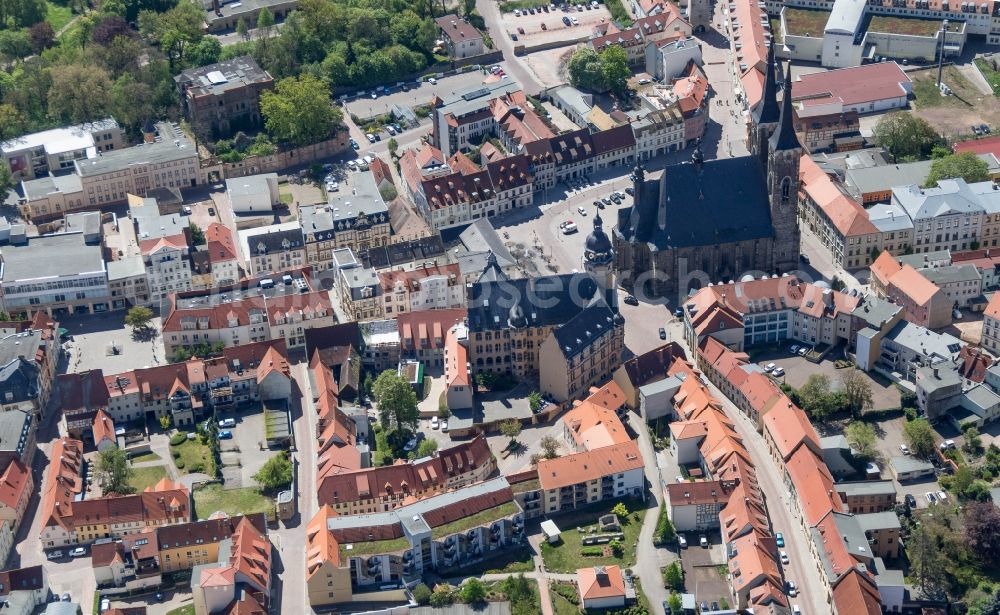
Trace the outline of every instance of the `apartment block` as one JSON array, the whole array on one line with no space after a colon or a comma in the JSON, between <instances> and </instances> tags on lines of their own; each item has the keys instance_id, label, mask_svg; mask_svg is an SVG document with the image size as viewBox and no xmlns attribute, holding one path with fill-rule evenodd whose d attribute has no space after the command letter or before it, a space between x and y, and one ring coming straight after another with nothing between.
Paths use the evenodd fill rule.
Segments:
<instances>
[{"instance_id":1,"label":"apartment block","mask_svg":"<svg viewBox=\"0 0 1000 615\"><path fill-rule=\"evenodd\" d=\"M112 117L106 119L63 128L58 128L17 137L0 143L0 155L9 168L15 180L30 180L73 168L76 160L99 156L101 153L123 148L125 144L124 132L118 123Z\"/></svg>"},{"instance_id":2,"label":"apartment block","mask_svg":"<svg viewBox=\"0 0 1000 615\"><path fill-rule=\"evenodd\" d=\"M384 302L384 315L389 316L436 309L465 308L465 287L460 278L460 267L456 264L441 266L437 265L410 270L394 270L379 272L378 277Z\"/></svg>"},{"instance_id":3,"label":"apartment block","mask_svg":"<svg viewBox=\"0 0 1000 615\"><path fill-rule=\"evenodd\" d=\"M299 221L302 237L305 243L306 261L317 272L334 267L333 251L347 248L356 252L389 245L391 232L389 209L381 196L371 173L360 173L353 176L351 193L339 192L333 193L326 205L304 206L300 208Z\"/></svg>"},{"instance_id":4,"label":"apartment block","mask_svg":"<svg viewBox=\"0 0 1000 615\"><path fill-rule=\"evenodd\" d=\"M258 65L252 57L245 55L227 61L184 70L174 78L184 113L196 133L206 140L225 138L238 131L250 131L263 125L259 102L261 93L274 88L274 82L270 75Z\"/></svg>"}]
</instances>

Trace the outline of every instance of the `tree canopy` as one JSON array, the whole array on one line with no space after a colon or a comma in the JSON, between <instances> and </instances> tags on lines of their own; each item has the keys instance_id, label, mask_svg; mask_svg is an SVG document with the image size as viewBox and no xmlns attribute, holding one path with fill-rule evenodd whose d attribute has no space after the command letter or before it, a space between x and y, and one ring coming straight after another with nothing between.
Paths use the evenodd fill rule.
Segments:
<instances>
[{"instance_id":1,"label":"tree canopy","mask_svg":"<svg viewBox=\"0 0 1000 615\"><path fill-rule=\"evenodd\" d=\"M97 471L102 489L105 493L113 493L123 495L132 493L135 489L129 484L133 471L128 462L126 451L113 447L99 453Z\"/></svg>"},{"instance_id":2,"label":"tree canopy","mask_svg":"<svg viewBox=\"0 0 1000 615\"><path fill-rule=\"evenodd\" d=\"M873 456L876 450L878 438L875 429L868 423L860 421L853 421L846 427L845 432L848 441L858 452L863 457L869 457Z\"/></svg>"},{"instance_id":3,"label":"tree canopy","mask_svg":"<svg viewBox=\"0 0 1000 615\"><path fill-rule=\"evenodd\" d=\"M968 151L939 158L933 160L930 172L923 187L936 187L939 181L944 179L961 178L970 183L985 181L990 178L988 164L973 152Z\"/></svg>"},{"instance_id":4,"label":"tree canopy","mask_svg":"<svg viewBox=\"0 0 1000 615\"><path fill-rule=\"evenodd\" d=\"M895 162L925 158L929 156L934 146L941 141L941 137L927 121L908 112L902 111L897 111L881 117L873 131L873 136L876 144L887 149Z\"/></svg>"},{"instance_id":5,"label":"tree canopy","mask_svg":"<svg viewBox=\"0 0 1000 615\"><path fill-rule=\"evenodd\" d=\"M568 69L571 83L575 86L599 92L610 90L621 95L627 88L627 81L631 74L627 60L627 54L622 47L614 45L608 47L599 53L588 47L583 47L577 50L571 57L568 64Z\"/></svg>"},{"instance_id":6,"label":"tree canopy","mask_svg":"<svg viewBox=\"0 0 1000 615\"><path fill-rule=\"evenodd\" d=\"M154 315L150 308L143 306L133 306L127 313L125 319L125 324L135 329L143 329L147 328Z\"/></svg>"},{"instance_id":7,"label":"tree canopy","mask_svg":"<svg viewBox=\"0 0 1000 615\"><path fill-rule=\"evenodd\" d=\"M275 492L286 488L291 485L293 477L293 466L287 452L282 453L268 460L253 477L255 481L261 485L261 487L268 491Z\"/></svg>"},{"instance_id":8,"label":"tree canopy","mask_svg":"<svg viewBox=\"0 0 1000 615\"><path fill-rule=\"evenodd\" d=\"M904 438L912 452L915 456L926 458L933 454L935 443L935 433L933 428L926 419L919 418L912 421L905 422L903 426L904 434Z\"/></svg>"},{"instance_id":9,"label":"tree canopy","mask_svg":"<svg viewBox=\"0 0 1000 615\"><path fill-rule=\"evenodd\" d=\"M373 394L377 404L381 426L387 430L394 424L396 429L407 427L415 427L419 418L416 395L406 380L397 374L395 370L385 370L376 379L373 385Z\"/></svg>"},{"instance_id":10,"label":"tree canopy","mask_svg":"<svg viewBox=\"0 0 1000 615\"><path fill-rule=\"evenodd\" d=\"M342 113L339 108L333 106L327 85L313 76L307 75L298 78L288 78L281 80L273 91L266 91L261 95L260 104L268 133L277 141L286 142L302 145L326 139L342 121Z\"/></svg>"}]
</instances>

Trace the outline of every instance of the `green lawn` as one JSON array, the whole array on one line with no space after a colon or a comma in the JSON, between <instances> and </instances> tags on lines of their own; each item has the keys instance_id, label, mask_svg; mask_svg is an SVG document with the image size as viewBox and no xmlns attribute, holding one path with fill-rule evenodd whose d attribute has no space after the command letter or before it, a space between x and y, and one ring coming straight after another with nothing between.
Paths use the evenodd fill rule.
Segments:
<instances>
[{"instance_id":1,"label":"green lawn","mask_svg":"<svg viewBox=\"0 0 1000 615\"><path fill-rule=\"evenodd\" d=\"M517 506L512 502L506 503L457 520L447 524L437 527L432 530L432 537L435 539L441 539L452 534L466 531L471 528L477 527L489 524L499 519L505 518L517 512Z\"/></svg>"},{"instance_id":2,"label":"green lawn","mask_svg":"<svg viewBox=\"0 0 1000 615\"><path fill-rule=\"evenodd\" d=\"M578 606L573 604L550 586L550 595L552 602L553 610L555 615L579 615L581 611Z\"/></svg>"},{"instance_id":3,"label":"green lawn","mask_svg":"<svg viewBox=\"0 0 1000 615\"><path fill-rule=\"evenodd\" d=\"M196 438L192 440L185 440L182 444L170 447L172 454L180 454L175 459L176 464L181 473L190 473L201 472L214 477L214 462L210 449L207 445L203 444Z\"/></svg>"},{"instance_id":4,"label":"green lawn","mask_svg":"<svg viewBox=\"0 0 1000 615\"><path fill-rule=\"evenodd\" d=\"M60 5L49 1L47 5L46 21L50 24L55 32L57 32L74 18L71 9L67 6Z\"/></svg>"},{"instance_id":5,"label":"green lawn","mask_svg":"<svg viewBox=\"0 0 1000 615\"><path fill-rule=\"evenodd\" d=\"M187 605L168 611L166 615L195 615L195 609L193 605Z\"/></svg>"},{"instance_id":6,"label":"green lawn","mask_svg":"<svg viewBox=\"0 0 1000 615\"><path fill-rule=\"evenodd\" d=\"M131 458L130 461L134 464L140 463L157 461L161 460L161 457L155 453L152 452L148 452Z\"/></svg>"},{"instance_id":7,"label":"green lawn","mask_svg":"<svg viewBox=\"0 0 1000 615\"><path fill-rule=\"evenodd\" d=\"M830 15L830 11L801 9L793 8L784 8L784 16L788 34L792 35L807 36L821 38Z\"/></svg>"},{"instance_id":8,"label":"green lawn","mask_svg":"<svg viewBox=\"0 0 1000 615\"><path fill-rule=\"evenodd\" d=\"M917 109L932 107L951 107L969 109L973 101L982 96L965 78L955 66L948 66L943 69L942 79L953 91L953 96L941 96L937 84L936 68L909 73L913 83L914 105Z\"/></svg>"},{"instance_id":9,"label":"green lawn","mask_svg":"<svg viewBox=\"0 0 1000 615\"><path fill-rule=\"evenodd\" d=\"M920 36L934 36L941 26L941 21L937 20L878 15L872 17L868 31ZM957 32L961 24L954 23L949 26L950 31Z\"/></svg>"},{"instance_id":10,"label":"green lawn","mask_svg":"<svg viewBox=\"0 0 1000 615\"><path fill-rule=\"evenodd\" d=\"M137 492L141 492L147 488L153 486L162 479L168 477L166 467L162 466L154 466L142 468L132 468L132 477L128 483L135 488Z\"/></svg>"},{"instance_id":11,"label":"green lawn","mask_svg":"<svg viewBox=\"0 0 1000 615\"><path fill-rule=\"evenodd\" d=\"M195 513L199 520L207 519L211 514L217 511L223 511L230 515L248 514L262 512L272 518L274 514L274 503L272 499L264 495L256 489L248 488L225 490L221 485L212 484L197 488L194 493Z\"/></svg>"},{"instance_id":12,"label":"green lawn","mask_svg":"<svg viewBox=\"0 0 1000 615\"><path fill-rule=\"evenodd\" d=\"M993 69L989 62L981 58L974 60L977 66L993 90L995 95L1000 95L1000 72Z\"/></svg>"},{"instance_id":13,"label":"green lawn","mask_svg":"<svg viewBox=\"0 0 1000 615\"><path fill-rule=\"evenodd\" d=\"M290 186L286 183L279 185L279 199L281 203L288 205L293 202L293 195Z\"/></svg>"},{"instance_id":14,"label":"green lawn","mask_svg":"<svg viewBox=\"0 0 1000 615\"><path fill-rule=\"evenodd\" d=\"M620 558L612 556L600 557L583 556L581 551L583 535L576 529L597 525L597 521L600 516L609 513L618 501L606 501L590 506L583 510L556 516L553 519L561 530L561 541L557 544L542 543L541 550L546 569L550 571L562 573L571 573L582 567L604 565L619 565L625 568L635 563L635 547L646 511L646 504L640 500L625 500L624 504L630 513L626 522L622 524L624 555Z\"/></svg>"}]
</instances>

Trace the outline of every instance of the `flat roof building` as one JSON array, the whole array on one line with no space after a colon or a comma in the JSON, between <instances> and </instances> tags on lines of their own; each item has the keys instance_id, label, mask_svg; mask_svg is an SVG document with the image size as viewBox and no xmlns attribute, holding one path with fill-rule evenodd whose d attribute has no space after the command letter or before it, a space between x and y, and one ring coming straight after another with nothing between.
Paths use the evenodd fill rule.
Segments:
<instances>
[{"instance_id":1,"label":"flat roof building","mask_svg":"<svg viewBox=\"0 0 1000 615\"><path fill-rule=\"evenodd\" d=\"M245 55L227 61L185 70L174 78L182 104L183 111L196 132L206 138L213 139L227 136L237 130L257 128L262 125L259 103L260 92L273 88L274 82L270 75L258 65L251 56ZM229 6L241 6L241 2L234 2ZM246 5L260 0L247 0Z\"/></svg>"}]
</instances>

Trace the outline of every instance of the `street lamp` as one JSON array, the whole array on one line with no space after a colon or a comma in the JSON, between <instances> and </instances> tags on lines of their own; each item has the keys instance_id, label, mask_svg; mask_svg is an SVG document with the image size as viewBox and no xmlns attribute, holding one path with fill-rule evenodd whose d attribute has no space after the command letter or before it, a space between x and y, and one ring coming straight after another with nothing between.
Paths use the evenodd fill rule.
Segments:
<instances>
[{"instance_id":1,"label":"street lamp","mask_svg":"<svg viewBox=\"0 0 1000 615\"><path fill-rule=\"evenodd\" d=\"M945 40L948 27L948 20L944 19L939 30L940 34L940 49L938 61L937 81L937 85L940 91L942 85L942 77L943 63Z\"/></svg>"}]
</instances>

